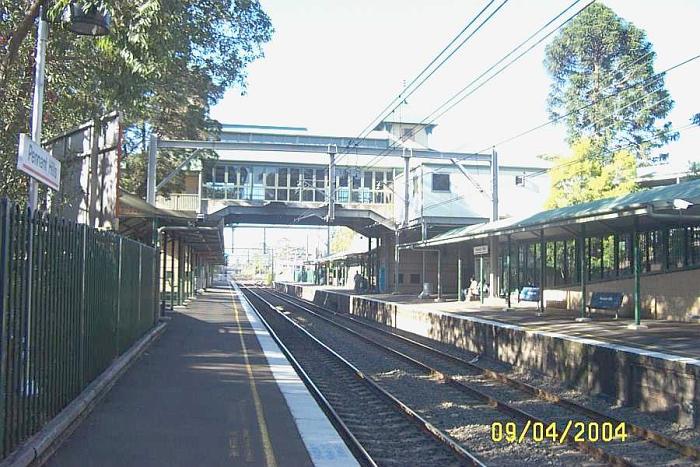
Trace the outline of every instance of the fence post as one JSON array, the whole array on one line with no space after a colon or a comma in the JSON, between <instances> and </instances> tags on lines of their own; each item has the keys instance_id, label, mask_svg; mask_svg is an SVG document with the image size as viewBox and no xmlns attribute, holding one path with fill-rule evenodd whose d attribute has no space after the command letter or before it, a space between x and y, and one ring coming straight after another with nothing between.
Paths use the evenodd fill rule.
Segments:
<instances>
[{"instance_id":1,"label":"fence post","mask_svg":"<svg viewBox=\"0 0 700 467\"><path fill-rule=\"evenodd\" d=\"M7 198L3 198L0 202L0 440L0 457L4 457L5 452L6 410L5 401L7 382L7 359L8 355L7 348L7 325L9 309L9 267L10 253L9 249L10 233L10 213L11 207Z\"/></svg>"},{"instance_id":2,"label":"fence post","mask_svg":"<svg viewBox=\"0 0 700 467\"><path fill-rule=\"evenodd\" d=\"M117 298L116 317L115 321L116 325L115 339L116 343L116 355L120 355L120 340L121 318L121 307L122 285L123 254L123 240L121 236L117 236L117 240L118 244L117 249L118 253L117 258L118 258L117 287Z\"/></svg>"},{"instance_id":3,"label":"fence post","mask_svg":"<svg viewBox=\"0 0 700 467\"><path fill-rule=\"evenodd\" d=\"M142 277L143 277L142 272L142 245L139 241L138 246L139 244L138 252L139 252L138 275L138 295L137 318L137 322L140 328L141 323L142 293L143 284Z\"/></svg>"},{"instance_id":4,"label":"fence post","mask_svg":"<svg viewBox=\"0 0 700 467\"><path fill-rule=\"evenodd\" d=\"M85 333L86 313L86 277L87 255L87 224L82 224L81 240L82 244L81 271L81 288L80 311L80 345L79 349L80 369L81 386L86 384L85 371L85 361L86 337Z\"/></svg>"}]
</instances>

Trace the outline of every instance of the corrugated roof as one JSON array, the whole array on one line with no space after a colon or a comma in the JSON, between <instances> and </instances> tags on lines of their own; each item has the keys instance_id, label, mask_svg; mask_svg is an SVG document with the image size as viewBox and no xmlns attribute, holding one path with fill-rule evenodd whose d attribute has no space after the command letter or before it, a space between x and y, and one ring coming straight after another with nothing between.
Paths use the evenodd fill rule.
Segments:
<instances>
[{"instance_id":1,"label":"corrugated roof","mask_svg":"<svg viewBox=\"0 0 700 467\"><path fill-rule=\"evenodd\" d=\"M524 229L554 223L558 223L583 218L643 208L650 205L659 208L671 208L674 199L680 198L700 206L700 180L694 180L673 185L658 187L640 191L617 197L612 197L555 209L542 211L533 215L503 219L493 222L462 227L451 230L432 238L426 243L435 244L445 240L459 238L468 238L473 236L515 229Z\"/></svg>"}]
</instances>

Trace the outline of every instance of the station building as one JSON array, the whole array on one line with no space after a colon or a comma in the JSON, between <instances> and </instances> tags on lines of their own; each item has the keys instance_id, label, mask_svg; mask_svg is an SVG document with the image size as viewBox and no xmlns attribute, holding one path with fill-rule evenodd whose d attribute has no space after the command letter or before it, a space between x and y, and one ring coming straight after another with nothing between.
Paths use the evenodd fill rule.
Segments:
<instances>
[{"instance_id":1,"label":"station building","mask_svg":"<svg viewBox=\"0 0 700 467\"><path fill-rule=\"evenodd\" d=\"M430 277L436 268L423 252L406 250L402 252L403 266L399 274L394 267L396 245L428 239L457 227L478 224L497 218L539 210L547 196L548 185L543 177L533 178L529 176L543 171L546 167L499 164L496 153L482 154L440 151L430 148L430 138L435 126L412 122L384 121L366 138L358 139L348 136L311 135L305 128L231 125L224 125L218 141L204 142L158 141L160 151L168 148L213 149L217 155L216 159L189 163L185 169L185 190L156 199L156 207L188 212L211 221L221 220L227 227L242 224L319 225L347 226L367 238L369 255L362 270L376 290L420 291L426 282L435 283ZM348 272L326 267L315 276L328 280L332 277L349 277ZM493 197L494 185L499 196Z\"/></svg>"},{"instance_id":2,"label":"station building","mask_svg":"<svg viewBox=\"0 0 700 467\"><path fill-rule=\"evenodd\" d=\"M355 271L367 277L370 289L380 292L413 293L438 298L466 298L462 292L474 278L488 283L488 300L512 301L525 285L541 288L539 307L563 307L578 312L588 302L580 298L598 290L621 291L625 296L621 313L634 314L659 319L690 320L700 313L700 297L692 284L697 283L700 241L698 230L698 182L681 177L662 183L640 182L645 189L622 198L601 200L561 209L542 211L549 188L544 166L519 166L499 163L497 154L447 153L430 148L430 138L435 126L409 122L384 121L366 138L359 140L349 136L311 135L305 128L224 125L219 141L203 142L161 141L158 148L214 149L218 158L186 166L184 192L156 199L158 208L188 211L197 218L229 226L241 224L324 225L347 226L367 238L366 252L333 255L306 265L308 281L351 287ZM640 251L639 269L635 269L634 251ZM634 301L634 284L638 282L639 299ZM680 210L674 203L687 203Z\"/></svg>"}]
</instances>

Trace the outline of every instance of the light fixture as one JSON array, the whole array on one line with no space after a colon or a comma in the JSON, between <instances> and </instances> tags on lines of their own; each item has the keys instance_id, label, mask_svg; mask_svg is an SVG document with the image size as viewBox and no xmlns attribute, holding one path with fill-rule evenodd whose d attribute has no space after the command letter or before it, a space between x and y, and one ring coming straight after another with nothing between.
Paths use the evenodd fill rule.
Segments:
<instances>
[{"instance_id":1,"label":"light fixture","mask_svg":"<svg viewBox=\"0 0 700 467\"><path fill-rule=\"evenodd\" d=\"M63 12L63 20L67 25L69 30L80 35L97 36L101 36L109 34L111 22L111 15L106 11L99 10L96 6L84 7L78 3L70 3Z\"/></svg>"},{"instance_id":2,"label":"light fixture","mask_svg":"<svg viewBox=\"0 0 700 467\"><path fill-rule=\"evenodd\" d=\"M693 205L694 204L690 202L682 199L677 198L673 200L673 205L675 209L682 210L688 209L689 207Z\"/></svg>"}]
</instances>

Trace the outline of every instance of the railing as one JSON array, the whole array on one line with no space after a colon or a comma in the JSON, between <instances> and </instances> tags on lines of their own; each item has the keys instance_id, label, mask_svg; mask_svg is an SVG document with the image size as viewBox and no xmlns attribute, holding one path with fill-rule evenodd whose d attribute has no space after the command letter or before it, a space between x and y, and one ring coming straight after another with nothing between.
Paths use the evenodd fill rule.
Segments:
<instances>
[{"instance_id":1,"label":"railing","mask_svg":"<svg viewBox=\"0 0 700 467\"><path fill-rule=\"evenodd\" d=\"M175 210L200 212L200 199L198 194L170 194L170 198L167 199L159 196L156 201L156 207Z\"/></svg>"},{"instance_id":2,"label":"railing","mask_svg":"<svg viewBox=\"0 0 700 467\"><path fill-rule=\"evenodd\" d=\"M154 326L157 318L157 289L158 255L155 249L110 232L100 231L37 212L32 215L3 198L0 204L0 458L4 458L22 442L40 429L67 405L117 357L130 347L136 340Z\"/></svg>"}]
</instances>

